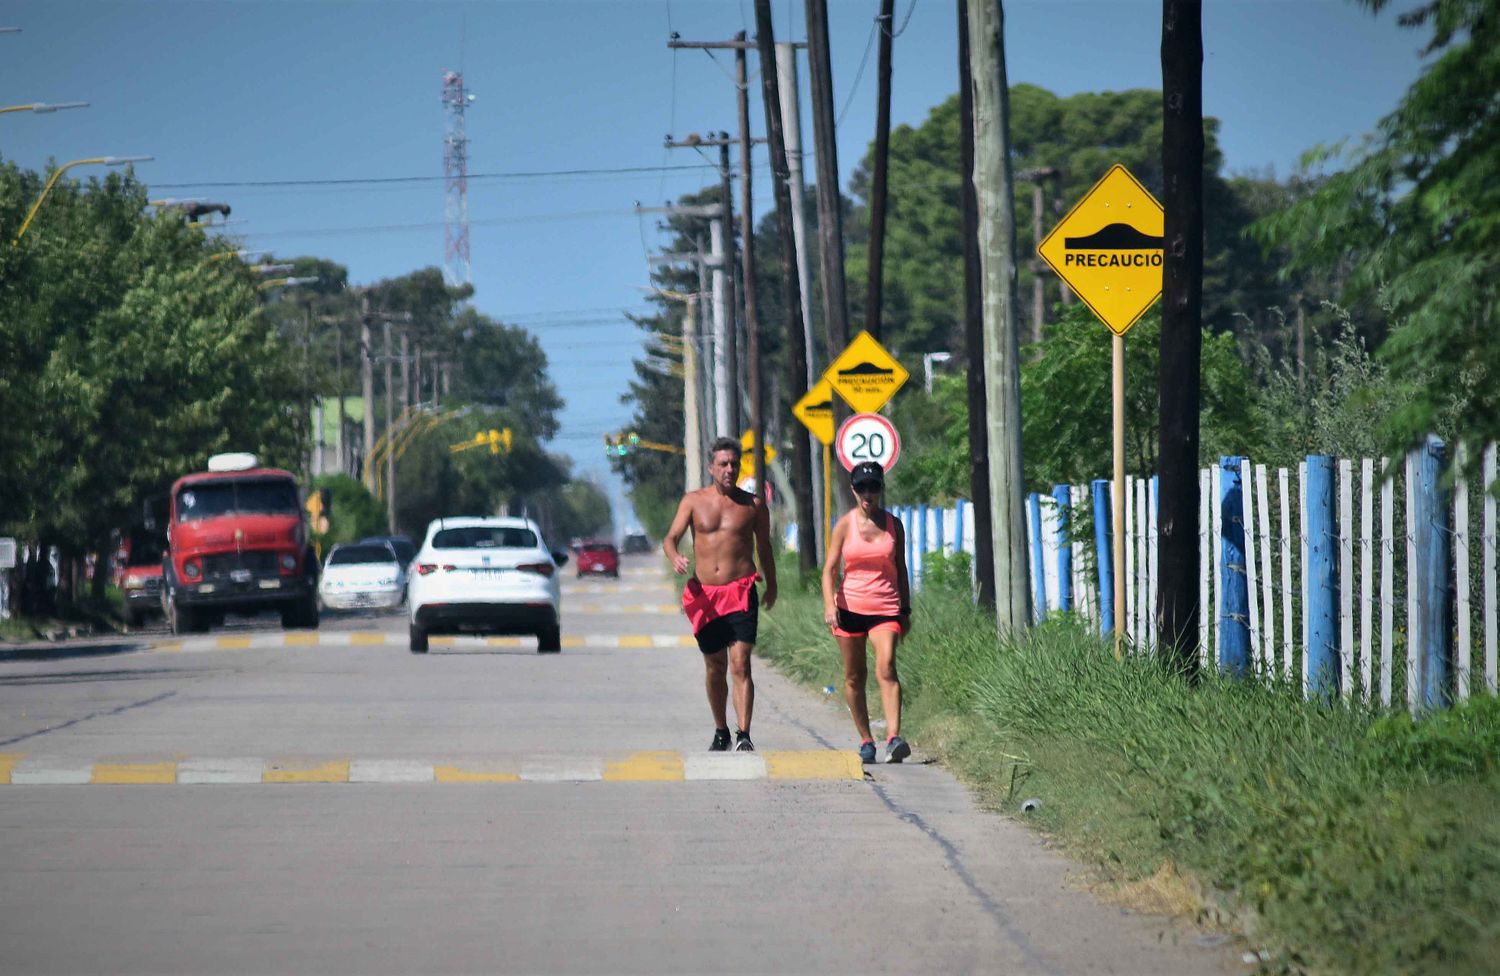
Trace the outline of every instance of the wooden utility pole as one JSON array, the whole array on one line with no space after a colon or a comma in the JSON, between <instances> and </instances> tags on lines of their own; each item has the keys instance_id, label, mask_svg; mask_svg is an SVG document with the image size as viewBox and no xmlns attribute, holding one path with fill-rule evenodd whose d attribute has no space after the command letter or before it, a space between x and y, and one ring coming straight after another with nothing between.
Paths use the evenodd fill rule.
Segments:
<instances>
[{"instance_id":1,"label":"wooden utility pole","mask_svg":"<svg viewBox=\"0 0 1500 976\"><path fill-rule=\"evenodd\" d=\"M741 180L741 213L742 271L747 349L752 467L756 493L765 498L765 431L762 414L758 316L756 302L757 284L755 258L750 134L746 32L742 31L735 35L736 86Z\"/></svg>"},{"instance_id":2,"label":"wooden utility pole","mask_svg":"<svg viewBox=\"0 0 1500 976\"><path fill-rule=\"evenodd\" d=\"M996 623L1001 634L1022 632L1030 624L1027 547L1024 511L1014 217L1012 169L1010 163L1008 86L1005 61L1002 0L972 0L968 8L970 57L974 100L975 154L974 180L978 205L984 329L984 364L996 597Z\"/></svg>"},{"instance_id":3,"label":"wooden utility pole","mask_svg":"<svg viewBox=\"0 0 1500 976\"><path fill-rule=\"evenodd\" d=\"M814 150L816 155L822 296L828 355L836 358L848 343L848 314L845 279L842 216L835 136L835 117L832 84L826 0L805 0L805 8L812 107L814 120ZM842 398L834 397L835 422L839 423L851 414Z\"/></svg>"},{"instance_id":4,"label":"wooden utility pole","mask_svg":"<svg viewBox=\"0 0 1500 976\"><path fill-rule=\"evenodd\" d=\"M889 148L894 0L882 0L876 26L880 33L877 68L877 116L873 155L874 161L870 207L870 227L866 316L865 328L877 341L882 337L883 255L888 194L887 187Z\"/></svg>"},{"instance_id":5,"label":"wooden utility pole","mask_svg":"<svg viewBox=\"0 0 1500 976\"><path fill-rule=\"evenodd\" d=\"M967 362L968 440L970 452L970 487L975 533L974 557L978 599L981 605L993 609L995 604L995 586L988 458L988 441L984 370L980 368L984 360L983 307L978 232L978 211L974 177L973 92L969 59L967 0L957 0L958 17L961 144L965 322L964 330Z\"/></svg>"},{"instance_id":6,"label":"wooden utility pole","mask_svg":"<svg viewBox=\"0 0 1500 976\"><path fill-rule=\"evenodd\" d=\"M1060 171L1052 167L1025 169L1017 177L1033 184L1032 229L1032 256L1029 263L1033 275L1032 316L1030 339L1033 343L1042 341L1045 313L1043 261L1035 251L1043 239L1044 180L1057 177Z\"/></svg>"},{"instance_id":7,"label":"wooden utility pole","mask_svg":"<svg viewBox=\"0 0 1500 976\"><path fill-rule=\"evenodd\" d=\"M1198 481L1203 233L1202 0L1163 0L1161 55L1163 88L1164 262L1159 388L1159 454L1157 631L1162 656L1191 675L1198 663Z\"/></svg>"},{"instance_id":8,"label":"wooden utility pole","mask_svg":"<svg viewBox=\"0 0 1500 976\"><path fill-rule=\"evenodd\" d=\"M770 0L754 0L763 98L780 248L783 261L782 296L786 319L787 378L789 400L799 401L807 391L802 295L793 224L790 166L784 136ZM793 490L798 532L799 567L805 574L819 566L812 486L812 475L809 439L799 431L793 438Z\"/></svg>"},{"instance_id":9,"label":"wooden utility pole","mask_svg":"<svg viewBox=\"0 0 1500 976\"><path fill-rule=\"evenodd\" d=\"M386 468L385 481L388 523L388 531L392 533L396 532L396 496L394 454L392 447L394 415L393 358L391 323L387 318L383 321L384 371L384 390L385 412L384 445Z\"/></svg>"},{"instance_id":10,"label":"wooden utility pole","mask_svg":"<svg viewBox=\"0 0 1500 976\"><path fill-rule=\"evenodd\" d=\"M360 461L360 469L366 473L366 488L373 491L373 483L369 465L374 449L373 378L373 357L371 327L372 319L368 295L361 298L361 330L360 335L361 385L363 404L363 455Z\"/></svg>"}]
</instances>

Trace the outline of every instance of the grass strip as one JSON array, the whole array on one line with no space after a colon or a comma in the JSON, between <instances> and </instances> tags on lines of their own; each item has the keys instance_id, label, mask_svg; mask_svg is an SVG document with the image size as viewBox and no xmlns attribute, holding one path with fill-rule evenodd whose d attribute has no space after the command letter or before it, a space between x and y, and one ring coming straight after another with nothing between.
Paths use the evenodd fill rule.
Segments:
<instances>
[{"instance_id":1,"label":"grass strip","mask_svg":"<svg viewBox=\"0 0 1500 976\"><path fill-rule=\"evenodd\" d=\"M1146 656L1115 662L1110 647L1075 619L1052 620L1016 641L998 641L991 616L970 606L965 587L927 587L915 601L915 628L897 656L906 702L902 733L970 783L990 808L1018 815L1022 799L1038 798L1040 809L1025 816L1075 856L1095 865L1117 895L1146 910L1190 915L1240 931L1265 957L1265 972L1492 974L1500 971L1500 700L1485 696L1419 721L1344 705L1303 701L1295 686L1229 680L1210 673L1193 685ZM758 652L800 683L843 689L837 648L824 626L816 587L790 581L775 611L763 616ZM872 680L869 704L880 707Z\"/></svg>"}]
</instances>

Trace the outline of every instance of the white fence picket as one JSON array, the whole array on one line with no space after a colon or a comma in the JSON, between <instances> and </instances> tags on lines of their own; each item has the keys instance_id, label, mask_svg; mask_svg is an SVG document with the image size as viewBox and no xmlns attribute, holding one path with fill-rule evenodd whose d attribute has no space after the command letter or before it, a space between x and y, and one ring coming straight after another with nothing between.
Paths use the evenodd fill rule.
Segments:
<instances>
[{"instance_id":1,"label":"white fence picket","mask_svg":"<svg viewBox=\"0 0 1500 976\"><path fill-rule=\"evenodd\" d=\"M1138 634L1135 610L1135 524L1133 498L1135 479L1127 474L1123 487L1123 503L1125 518L1124 553L1125 561L1125 634L1128 641L1133 643L1137 640Z\"/></svg>"},{"instance_id":2,"label":"white fence picket","mask_svg":"<svg viewBox=\"0 0 1500 976\"><path fill-rule=\"evenodd\" d=\"M1200 579L1199 584L1199 650L1200 664L1208 666L1210 647L1212 601L1211 568L1212 563L1211 546L1211 476L1208 469L1200 469L1199 474L1199 493L1200 497L1198 522Z\"/></svg>"},{"instance_id":3,"label":"white fence picket","mask_svg":"<svg viewBox=\"0 0 1500 976\"><path fill-rule=\"evenodd\" d=\"M1381 614L1380 620L1381 648L1380 700L1383 706L1390 706L1392 699L1392 677L1394 646L1394 612L1395 608L1393 574L1395 548L1394 523L1394 474L1390 474L1381 482L1381 521L1380 536L1381 570L1380 596ZM1389 458L1381 458L1380 465L1382 471L1390 472Z\"/></svg>"},{"instance_id":4,"label":"white fence picket","mask_svg":"<svg viewBox=\"0 0 1500 976\"><path fill-rule=\"evenodd\" d=\"M1245 566L1247 593L1247 620L1250 657L1257 673L1264 673L1266 662L1263 658L1260 639L1259 602L1254 525L1253 481L1250 460L1241 457L1240 466L1242 507L1241 514L1244 541L1242 550Z\"/></svg>"},{"instance_id":5,"label":"white fence picket","mask_svg":"<svg viewBox=\"0 0 1500 976\"><path fill-rule=\"evenodd\" d=\"M1148 558L1146 595L1146 616L1148 640L1154 646L1158 638L1155 612L1157 606L1159 571L1158 536L1158 484L1156 478L1146 479L1147 493L1147 534L1146 538Z\"/></svg>"},{"instance_id":6,"label":"white fence picket","mask_svg":"<svg viewBox=\"0 0 1500 976\"><path fill-rule=\"evenodd\" d=\"M1467 478L1459 477L1454 485L1453 500L1453 555L1455 594L1455 613L1457 625L1457 644L1455 648L1455 694L1458 701L1466 700L1470 695L1472 639L1470 613L1470 600L1469 503ZM1461 442L1455 451L1455 465L1460 472L1464 468L1466 459L1464 448Z\"/></svg>"},{"instance_id":7,"label":"white fence picket","mask_svg":"<svg viewBox=\"0 0 1500 976\"><path fill-rule=\"evenodd\" d=\"M1374 593L1372 573L1373 505L1373 460L1366 458L1361 460L1360 508L1360 685L1363 701L1372 701L1372 632Z\"/></svg>"},{"instance_id":8,"label":"white fence picket","mask_svg":"<svg viewBox=\"0 0 1500 976\"><path fill-rule=\"evenodd\" d=\"M1353 464L1351 459L1342 459L1338 462L1339 522L1339 582L1340 644L1339 652L1341 693L1347 698L1352 692L1354 641L1354 625L1353 500Z\"/></svg>"},{"instance_id":9,"label":"white fence picket","mask_svg":"<svg viewBox=\"0 0 1500 976\"><path fill-rule=\"evenodd\" d=\"M1148 646L1149 640L1146 606L1147 592L1148 556L1146 548L1147 529L1146 496L1147 479L1136 478L1134 489L1135 521L1135 582L1134 599L1137 649L1142 651Z\"/></svg>"},{"instance_id":10,"label":"white fence picket","mask_svg":"<svg viewBox=\"0 0 1500 976\"><path fill-rule=\"evenodd\" d=\"M1222 478L1220 465L1215 464L1210 467L1211 526L1210 553L1211 577L1213 592L1212 611L1211 615L1213 636L1212 661L1215 667L1222 660L1221 633L1220 619L1223 600L1221 568L1222 546L1222 509L1221 500Z\"/></svg>"},{"instance_id":11,"label":"white fence picket","mask_svg":"<svg viewBox=\"0 0 1500 976\"><path fill-rule=\"evenodd\" d=\"M1275 630L1272 543L1270 532L1267 474L1266 466L1258 463L1254 469L1258 522L1258 541L1260 556L1261 610L1261 656L1264 666L1264 674L1268 676L1275 671Z\"/></svg>"},{"instance_id":12,"label":"white fence picket","mask_svg":"<svg viewBox=\"0 0 1500 976\"><path fill-rule=\"evenodd\" d=\"M1048 609L1060 608L1060 582L1058 574L1058 513L1055 499L1049 494L1043 494L1040 499L1041 529L1043 548L1043 581Z\"/></svg>"},{"instance_id":13,"label":"white fence picket","mask_svg":"<svg viewBox=\"0 0 1500 976\"><path fill-rule=\"evenodd\" d=\"M1492 442L1485 449L1482 461L1482 478L1484 498L1483 517L1481 530L1483 543L1483 608L1485 656L1485 679L1487 690L1492 694L1497 693L1497 660L1500 656L1500 651L1497 647L1497 519L1495 491L1497 460L1497 447Z\"/></svg>"}]
</instances>

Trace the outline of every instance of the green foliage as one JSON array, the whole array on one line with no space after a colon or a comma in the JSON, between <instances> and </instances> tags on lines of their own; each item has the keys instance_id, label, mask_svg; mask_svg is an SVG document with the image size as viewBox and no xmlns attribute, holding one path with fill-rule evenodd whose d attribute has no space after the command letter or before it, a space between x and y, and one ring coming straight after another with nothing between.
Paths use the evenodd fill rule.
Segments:
<instances>
[{"instance_id":1,"label":"green foliage","mask_svg":"<svg viewBox=\"0 0 1500 976\"><path fill-rule=\"evenodd\" d=\"M612 524L611 506L608 495L601 486L586 480L573 480L563 487L551 511L552 519L550 534L555 544L561 544L572 538L584 538L608 535Z\"/></svg>"},{"instance_id":2,"label":"green foliage","mask_svg":"<svg viewBox=\"0 0 1500 976\"><path fill-rule=\"evenodd\" d=\"M326 552L328 547L334 544L354 541L369 536L387 534L387 523L385 507L360 481L346 475L334 474L321 476L313 480L311 490L326 489L330 492L332 512L329 516L329 532L319 538Z\"/></svg>"},{"instance_id":3,"label":"green foliage","mask_svg":"<svg viewBox=\"0 0 1500 976\"><path fill-rule=\"evenodd\" d=\"M972 591L972 556L967 551L949 552L931 552L924 555L921 576L923 592L962 596L967 598Z\"/></svg>"},{"instance_id":4,"label":"green foliage","mask_svg":"<svg viewBox=\"0 0 1500 976\"><path fill-rule=\"evenodd\" d=\"M1049 622L1020 643L997 641L991 616L933 587L915 594L916 628L897 654L908 703L902 719L907 737L969 778L993 805L1012 811L1023 797L1041 797L1036 823L1115 881L1130 882L1172 864L1189 877L1184 892L1200 900L1202 914L1226 918L1271 955L1270 970L1300 972L1489 974L1500 949L1500 778L1494 765L1500 738L1500 701L1486 697L1421 721L1302 701L1296 687L1232 681L1212 674L1192 685L1144 654L1115 662L1106 643L1068 619ZM837 683L840 665L816 596L787 591L763 623L758 651L807 684Z\"/></svg>"},{"instance_id":5,"label":"green foliage","mask_svg":"<svg viewBox=\"0 0 1500 976\"><path fill-rule=\"evenodd\" d=\"M1308 155L1310 166L1342 158L1349 166L1322 178L1315 191L1289 210L1263 220L1257 229L1263 240L1286 247L1296 269L1339 269L1347 274L1347 302L1374 302L1387 309L1397 323L1380 353L1396 373L1416 381L1379 431L1390 452L1398 451L1436 428L1451 414L1456 434L1474 449L1500 435L1500 346L1492 341L1500 287L1500 24L1500 4L1494 0L1430 0L1400 17L1403 26L1430 28L1429 64L1371 140L1351 152L1325 148ZM1377 12L1388 5L1386 0L1364 0Z\"/></svg>"}]
</instances>

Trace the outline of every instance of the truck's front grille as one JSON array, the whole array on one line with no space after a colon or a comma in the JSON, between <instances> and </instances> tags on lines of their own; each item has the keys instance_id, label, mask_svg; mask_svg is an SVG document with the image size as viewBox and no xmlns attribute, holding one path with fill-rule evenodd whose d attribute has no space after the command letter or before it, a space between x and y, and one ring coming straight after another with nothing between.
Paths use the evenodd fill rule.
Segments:
<instances>
[{"instance_id":1,"label":"truck's front grille","mask_svg":"<svg viewBox=\"0 0 1500 976\"><path fill-rule=\"evenodd\" d=\"M202 558L203 572L205 577L228 575L235 570L247 570L257 575L275 575L277 571L277 553L272 551L247 551L238 553L227 553L207 555Z\"/></svg>"}]
</instances>

